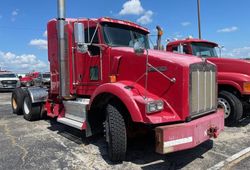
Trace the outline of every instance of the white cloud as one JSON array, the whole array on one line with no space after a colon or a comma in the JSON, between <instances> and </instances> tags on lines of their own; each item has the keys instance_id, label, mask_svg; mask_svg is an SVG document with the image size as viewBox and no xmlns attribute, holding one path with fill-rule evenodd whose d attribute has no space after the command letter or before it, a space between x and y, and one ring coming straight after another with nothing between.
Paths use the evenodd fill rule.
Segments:
<instances>
[{"instance_id":1,"label":"white cloud","mask_svg":"<svg viewBox=\"0 0 250 170\"><path fill-rule=\"evenodd\" d=\"M48 71L48 63L46 63L40 60L33 54L27 54L17 55L11 52L4 52L0 51L0 62L1 60L0 66L7 70L15 71L19 72L28 72L33 70L44 71Z\"/></svg>"},{"instance_id":2,"label":"white cloud","mask_svg":"<svg viewBox=\"0 0 250 170\"><path fill-rule=\"evenodd\" d=\"M13 16L17 16L18 15L18 11L20 10L17 9L13 11L12 11L11 15Z\"/></svg>"},{"instance_id":3,"label":"white cloud","mask_svg":"<svg viewBox=\"0 0 250 170\"><path fill-rule=\"evenodd\" d=\"M191 25L191 23L186 21L184 22L182 22L181 25L185 27Z\"/></svg>"},{"instance_id":4,"label":"white cloud","mask_svg":"<svg viewBox=\"0 0 250 170\"><path fill-rule=\"evenodd\" d=\"M41 39L34 39L30 41L29 45L31 45L36 47L40 49L47 49L47 40Z\"/></svg>"},{"instance_id":5,"label":"white cloud","mask_svg":"<svg viewBox=\"0 0 250 170\"><path fill-rule=\"evenodd\" d=\"M130 0L128 1L123 4L123 8L122 9L119 13L121 15L139 15L143 13L144 11L143 6L142 8L140 0Z\"/></svg>"},{"instance_id":6,"label":"white cloud","mask_svg":"<svg viewBox=\"0 0 250 170\"><path fill-rule=\"evenodd\" d=\"M12 11L11 16L12 16L11 19L12 22L16 21L16 17L17 17L19 13L19 9L16 9Z\"/></svg>"},{"instance_id":7,"label":"white cloud","mask_svg":"<svg viewBox=\"0 0 250 170\"><path fill-rule=\"evenodd\" d=\"M246 46L244 47L237 48L230 50L226 50L226 53L223 54L222 52L222 57L238 58L246 58L248 57L249 59L250 55L250 46Z\"/></svg>"},{"instance_id":8,"label":"white cloud","mask_svg":"<svg viewBox=\"0 0 250 170\"><path fill-rule=\"evenodd\" d=\"M47 30L43 33L43 37L47 38Z\"/></svg>"},{"instance_id":9,"label":"white cloud","mask_svg":"<svg viewBox=\"0 0 250 170\"><path fill-rule=\"evenodd\" d=\"M234 32L238 30L238 27L234 26L230 27L217 30L218 33L225 33Z\"/></svg>"},{"instance_id":10,"label":"white cloud","mask_svg":"<svg viewBox=\"0 0 250 170\"><path fill-rule=\"evenodd\" d=\"M143 16L141 16L138 20L137 18L137 22L143 25L145 25L152 22L152 20L153 12L150 10L149 10L145 12Z\"/></svg>"}]
</instances>

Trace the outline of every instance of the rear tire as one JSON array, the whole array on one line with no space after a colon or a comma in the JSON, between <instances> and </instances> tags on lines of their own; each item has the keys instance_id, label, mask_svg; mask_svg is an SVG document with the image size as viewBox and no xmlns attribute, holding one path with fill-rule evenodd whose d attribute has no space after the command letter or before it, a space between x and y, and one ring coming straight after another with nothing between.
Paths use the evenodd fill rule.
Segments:
<instances>
[{"instance_id":1,"label":"rear tire","mask_svg":"<svg viewBox=\"0 0 250 170\"><path fill-rule=\"evenodd\" d=\"M126 126L125 121L121 113L123 111L113 104L108 104L106 108L106 116L105 127L106 133L105 133L108 146L108 151L109 157L111 161L116 162L125 160L126 153L127 147L127 137Z\"/></svg>"},{"instance_id":2,"label":"rear tire","mask_svg":"<svg viewBox=\"0 0 250 170\"><path fill-rule=\"evenodd\" d=\"M27 93L24 98L23 104L23 108L24 118L25 119L29 121L32 121L41 119L41 104L39 103L32 103L32 101L29 94Z\"/></svg>"},{"instance_id":3,"label":"rear tire","mask_svg":"<svg viewBox=\"0 0 250 170\"><path fill-rule=\"evenodd\" d=\"M237 124L242 117L243 113L243 106L240 100L233 94L229 92L225 91L222 91L219 93L218 102L219 107L223 108L225 112L225 124L228 125L232 125Z\"/></svg>"},{"instance_id":4,"label":"rear tire","mask_svg":"<svg viewBox=\"0 0 250 170\"><path fill-rule=\"evenodd\" d=\"M25 94L25 90L24 90L21 88L17 88L12 92L11 101L12 109L14 114L20 115L24 113L23 112L22 108Z\"/></svg>"}]
</instances>

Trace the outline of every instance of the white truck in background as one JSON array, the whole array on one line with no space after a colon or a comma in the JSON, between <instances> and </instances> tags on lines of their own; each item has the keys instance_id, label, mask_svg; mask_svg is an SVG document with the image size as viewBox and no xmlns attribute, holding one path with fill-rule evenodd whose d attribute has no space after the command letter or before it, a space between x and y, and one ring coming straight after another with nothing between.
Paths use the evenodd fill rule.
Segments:
<instances>
[{"instance_id":1,"label":"white truck in background","mask_svg":"<svg viewBox=\"0 0 250 170\"><path fill-rule=\"evenodd\" d=\"M0 71L0 91L9 91L14 89L18 87L20 87L20 81L16 74L8 71Z\"/></svg>"}]
</instances>

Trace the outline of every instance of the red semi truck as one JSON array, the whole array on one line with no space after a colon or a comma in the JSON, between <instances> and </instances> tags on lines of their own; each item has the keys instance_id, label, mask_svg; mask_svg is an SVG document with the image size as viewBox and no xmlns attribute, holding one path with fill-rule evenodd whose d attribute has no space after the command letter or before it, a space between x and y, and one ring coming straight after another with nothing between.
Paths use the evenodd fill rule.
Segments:
<instances>
[{"instance_id":1,"label":"red semi truck","mask_svg":"<svg viewBox=\"0 0 250 170\"><path fill-rule=\"evenodd\" d=\"M27 74L23 77L20 77L20 81L22 86L25 87L33 86L34 84L34 79L38 78L39 74L39 72L32 72Z\"/></svg>"},{"instance_id":2,"label":"red semi truck","mask_svg":"<svg viewBox=\"0 0 250 170\"><path fill-rule=\"evenodd\" d=\"M126 154L128 135L137 131L150 129L155 131L156 152L163 154L177 151L192 148L218 135L224 128L224 110L217 110L217 100L216 65L196 57L184 58L179 54L168 53L149 49L148 30L131 22L108 18L90 19L66 19L64 15L64 0L58 0L58 18L49 21L47 29L48 33L48 58L50 63L51 79L51 85L49 91L39 87L19 88L13 92L11 101L14 113L23 113L26 120L31 121L40 119L45 112L47 116L57 118L57 121L81 130L85 130L87 137L103 131L107 142L109 156L112 161L119 161L124 159Z\"/></svg>"},{"instance_id":3,"label":"red semi truck","mask_svg":"<svg viewBox=\"0 0 250 170\"><path fill-rule=\"evenodd\" d=\"M218 105L224 109L225 113L225 123L230 125L237 123L243 116L244 118L243 111L243 107L248 108L250 103L250 62L247 60L238 59L222 58L218 56L216 52L216 48L219 48L218 44L209 41L190 38L186 38L188 39L173 41L168 43L166 49L170 52L180 53L184 54L183 57L185 57L193 55L198 56L202 58L205 58L216 65L218 69Z\"/></svg>"}]
</instances>

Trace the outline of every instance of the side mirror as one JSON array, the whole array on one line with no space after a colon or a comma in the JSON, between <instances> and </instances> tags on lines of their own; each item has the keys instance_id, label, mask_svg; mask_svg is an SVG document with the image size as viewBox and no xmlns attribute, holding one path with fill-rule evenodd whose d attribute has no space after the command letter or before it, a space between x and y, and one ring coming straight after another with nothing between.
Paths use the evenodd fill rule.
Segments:
<instances>
[{"instance_id":1,"label":"side mirror","mask_svg":"<svg viewBox=\"0 0 250 170\"><path fill-rule=\"evenodd\" d=\"M88 49L87 48L87 44L85 42L85 38L84 25L85 24L76 22L75 24L74 22L74 34L75 42L77 46L77 51L81 52L82 53L86 53Z\"/></svg>"},{"instance_id":2,"label":"side mirror","mask_svg":"<svg viewBox=\"0 0 250 170\"><path fill-rule=\"evenodd\" d=\"M179 53L183 54L184 53L184 49L182 44L179 44L177 48L179 49L177 49Z\"/></svg>"},{"instance_id":3,"label":"side mirror","mask_svg":"<svg viewBox=\"0 0 250 170\"><path fill-rule=\"evenodd\" d=\"M144 54L145 49L144 45L140 42L136 41L134 44L134 52L139 55Z\"/></svg>"}]
</instances>

